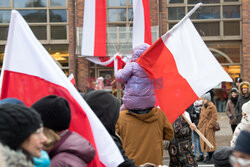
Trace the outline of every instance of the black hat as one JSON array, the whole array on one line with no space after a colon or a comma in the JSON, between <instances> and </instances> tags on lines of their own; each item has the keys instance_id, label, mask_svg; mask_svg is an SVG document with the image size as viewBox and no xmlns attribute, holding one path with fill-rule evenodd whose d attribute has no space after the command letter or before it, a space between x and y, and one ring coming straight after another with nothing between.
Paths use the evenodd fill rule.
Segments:
<instances>
[{"instance_id":1,"label":"black hat","mask_svg":"<svg viewBox=\"0 0 250 167\"><path fill-rule=\"evenodd\" d=\"M236 142L234 150L237 151L244 153L248 155L250 155L250 147L249 143L250 137L250 132L246 131L247 130L242 130L239 135L236 141Z\"/></svg>"},{"instance_id":2,"label":"black hat","mask_svg":"<svg viewBox=\"0 0 250 167\"><path fill-rule=\"evenodd\" d=\"M33 133L38 129L41 128L42 122L39 114L32 109L19 104L13 104L7 103L5 104L1 104L0 107L0 142L8 146L12 149L16 149L20 147L23 142Z\"/></svg>"},{"instance_id":3,"label":"black hat","mask_svg":"<svg viewBox=\"0 0 250 167\"><path fill-rule=\"evenodd\" d=\"M68 129L70 124L71 118L71 113L68 101L62 97L61 97L54 95L50 95L41 99L34 103L31 107L35 109L38 113L40 113L44 126L44 127L60 132L60 131Z\"/></svg>"},{"instance_id":4,"label":"black hat","mask_svg":"<svg viewBox=\"0 0 250 167\"><path fill-rule=\"evenodd\" d=\"M233 149L230 147L225 146L223 147L222 147L216 150L215 151L213 154L213 158L215 167L231 167L229 160L229 157L232 153Z\"/></svg>"},{"instance_id":5,"label":"black hat","mask_svg":"<svg viewBox=\"0 0 250 167\"><path fill-rule=\"evenodd\" d=\"M115 133L115 126L119 116L120 108L120 100L118 99L110 93L104 90L93 90L84 94L83 97L93 111L103 124L110 134L114 135Z\"/></svg>"}]
</instances>

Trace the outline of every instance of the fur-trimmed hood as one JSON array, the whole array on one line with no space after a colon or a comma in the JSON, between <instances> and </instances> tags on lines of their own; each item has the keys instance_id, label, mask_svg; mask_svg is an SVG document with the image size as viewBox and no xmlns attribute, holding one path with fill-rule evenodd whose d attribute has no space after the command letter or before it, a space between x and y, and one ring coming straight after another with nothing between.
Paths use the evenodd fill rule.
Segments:
<instances>
[{"instance_id":1,"label":"fur-trimmed hood","mask_svg":"<svg viewBox=\"0 0 250 167\"><path fill-rule=\"evenodd\" d=\"M238 89L240 94L242 95L242 86L246 84L247 86L248 84L248 93L250 93L250 83L246 81L242 81L244 82L241 82Z\"/></svg>"},{"instance_id":2,"label":"fur-trimmed hood","mask_svg":"<svg viewBox=\"0 0 250 167\"><path fill-rule=\"evenodd\" d=\"M0 151L1 155L0 166L3 167L32 167L34 166L31 160L29 160L23 151L19 150L18 151L12 150L7 146L5 146L0 143Z\"/></svg>"}]
</instances>

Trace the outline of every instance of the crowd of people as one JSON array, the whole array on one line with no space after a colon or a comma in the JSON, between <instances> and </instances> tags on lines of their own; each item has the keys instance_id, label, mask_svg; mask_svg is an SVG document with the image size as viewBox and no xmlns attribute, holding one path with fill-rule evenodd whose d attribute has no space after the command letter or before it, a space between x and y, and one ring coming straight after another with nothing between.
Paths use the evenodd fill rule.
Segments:
<instances>
[{"instance_id":1,"label":"crowd of people","mask_svg":"<svg viewBox=\"0 0 250 167\"><path fill-rule=\"evenodd\" d=\"M172 125L162 110L155 106L155 93L151 82L146 73L136 61L149 46L145 43L133 48L132 61L126 64L124 68L116 73L116 81L125 85L124 93L121 106L121 100L117 98L107 91L103 90L103 78L98 78L96 89L81 93L82 97L102 123L114 141L125 160L118 166L125 167L143 166L146 167L163 165L163 148L168 150L170 161L167 165L171 167L196 167L201 160L209 164L213 164L217 167L229 166L242 167L250 167L250 103L249 98L250 90L250 86L249 82L236 79L239 85L235 86L231 89L228 101L226 105L226 111L233 134L231 146L216 148L215 127L218 118L217 109L211 97L211 93L208 92L201 97L186 109L190 116L192 123L188 123L181 114ZM71 119L71 110L68 101L62 97L54 95L48 95L38 100L30 107L25 106L21 99L9 98L2 99L0 102L0 167L29 167L33 166L38 167L76 167L87 166L95 157L97 153L94 147L83 137L75 132L69 130ZM214 147L209 147L199 135L196 130L198 129L204 136ZM163 147L165 141L168 141L165 147Z\"/></svg>"}]
</instances>

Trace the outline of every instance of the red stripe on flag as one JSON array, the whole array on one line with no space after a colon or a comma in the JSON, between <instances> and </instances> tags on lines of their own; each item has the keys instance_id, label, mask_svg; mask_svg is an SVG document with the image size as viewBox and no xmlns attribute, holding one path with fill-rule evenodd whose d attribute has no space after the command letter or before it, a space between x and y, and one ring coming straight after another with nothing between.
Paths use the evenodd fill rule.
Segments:
<instances>
[{"instance_id":1,"label":"red stripe on flag","mask_svg":"<svg viewBox=\"0 0 250 167\"><path fill-rule=\"evenodd\" d=\"M96 1L95 4L95 31L94 56L106 56L106 0L94 0Z\"/></svg>"},{"instance_id":2,"label":"red stripe on flag","mask_svg":"<svg viewBox=\"0 0 250 167\"><path fill-rule=\"evenodd\" d=\"M150 9L149 0L142 0L144 12L145 29L144 32L144 42L150 44L151 46L152 42L151 31L150 14Z\"/></svg>"},{"instance_id":3,"label":"red stripe on flag","mask_svg":"<svg viewBox=\"0 0 250 167\"><path fill-rule=\"evenodd\" d=\"M169 121L172 123L195 101L198 97L190 86L186 79L183 78L179 73L177 68L176 63L172 54L163 42L161 38L156 42L155 42L153 46L148 49L137 61L144 69L149 77L154 83L155 92L160 106L165 113Z\"/></svg>"},{"instance_id":4,"label":"red stripe on flag","mask_svg":"<svg viewBox=\"0 0 250 167\"><path fill-rule=\"evenodd\" d=\"M57 95L63 97L68 100L70 105L72 118L71 119L70 130L74 131L78 133L88 140L95 148L96 152L95 158L88 166L94 167L98 166L99 167L105 166L100 162L97 151L94 139L89 121L87 115L81 107L75 100L68 91L68 90L63 87L49 82L45 80L38 77L21 73L9 71L5 70L2 85L1 99L9 97L20 99L26 104L24 105L31 106L35 102L41 98L48 95Z\"/></svg>"}]
</instances>

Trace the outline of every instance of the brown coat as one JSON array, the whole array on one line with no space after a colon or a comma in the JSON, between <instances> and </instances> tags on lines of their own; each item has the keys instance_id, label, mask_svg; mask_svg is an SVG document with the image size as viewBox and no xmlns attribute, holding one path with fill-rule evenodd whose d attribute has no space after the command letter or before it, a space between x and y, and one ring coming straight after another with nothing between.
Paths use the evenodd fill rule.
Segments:
<instances>
[{"instance_id":1,"label":"brown coat","mask_svg":"<svg viewBox=\"0 0 250 167\"><path fill-rule=\"evenodd\" d=\"M226 106L225 111L229 119L229 123L232 125L237 125L237 122L235 110L235 105L230 98L227 102ZM230 117L232 114L233 118L231 120Z\"/></svg>"},{"instance_id":2,"label":"brown coat","mask_svg":"<svg viewBox=\"0 0 250 167\"><path fill-rule=\"evenodd\" d=\"M214 147L213 149L210 149L202 139L200 141L202 152L211 152L216 150L215 132L213 129L214 126L217 120L217 110L215 106L212 102L209 102L207 107L205 109L204 105L202 106L199 123L198 124L198 128L201 132L208 140Z\"/></svg>"},{"instance_id":3,"label":"brown coat","mask_svg":"<svg viewBox=\"0 0 250 167\"><path fill-rule=\"evenodd\" d=\"M116 131L120 136L122 140L124 149L127 155L131 159L133 159L136 165L140 165L149 162L158 165L163 165L163 140L172 140L174 136L173 128L165 115L160 109L155 107L147 113L143 114L137 114L127 111L129 110L124 110L120 112L120 115L116 125Z\"/></svg>"}]
</instances>

